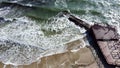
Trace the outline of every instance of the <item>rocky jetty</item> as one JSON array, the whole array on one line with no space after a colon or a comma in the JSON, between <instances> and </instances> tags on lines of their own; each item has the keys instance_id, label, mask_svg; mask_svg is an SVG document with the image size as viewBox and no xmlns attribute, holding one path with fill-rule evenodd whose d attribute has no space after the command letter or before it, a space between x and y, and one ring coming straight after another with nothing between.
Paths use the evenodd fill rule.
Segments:
<instances>
[{"instance_id":1,"label":"rocky jetty","mask_svg":"<svg viewBox=\"0 0 120 68\"><path fill-rule=\"evenodd\" d=\"M120 36L117 32L117 29L113 26L106 24L107 25L103 24L98 24L90 25L87 23L68 13L66 12L62 12L66 14L65 15L69 16L69 17L68 19L73 22L77 25L81 27L85 27L83 28L87 29L87 31L89 35L89 37L90 35L94 44L96 43L97 47L101 48L100 49L100 50L104 56L104 57L106 60L108 64L113 65L120 66L120 42L119 40ZM91 45L93 45L92 43Z\"/></svg>"}]
</instances>

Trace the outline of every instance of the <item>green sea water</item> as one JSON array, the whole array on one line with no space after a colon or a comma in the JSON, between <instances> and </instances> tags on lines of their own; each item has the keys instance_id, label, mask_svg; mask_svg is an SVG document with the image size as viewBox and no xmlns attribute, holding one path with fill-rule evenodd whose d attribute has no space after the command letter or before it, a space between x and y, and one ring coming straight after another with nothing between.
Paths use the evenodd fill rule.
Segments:
<instances>
[{"instance_id":1,"label":"green sea water","mask_svg":"<svg viewBox=\"0 0 120 68\"><path fill-rule=\"evenodd\" d=\"M23 13L23 14L30 17L42 19L44 20L56 15L58 13L65 10L68 10L74 14L79 15L81 18L88 19L90 16L90 19L88 20L97 22L101 23L102 21L104 24L104 22L108 23L109 21L107 20L113 20L114 15L116 15L117 19L119 18L120 5L120 1L118 0L105 0L107 1L101 0L98 1L94 0L4 0L0 2L3 4L4 3L5 5L5 3L10 6L14 4L13 9L16 7L15 11L20 11L18 12L26 11L24 12ZM87 16L88 18L86 18ZM117 20L116 22L118 22ZM111 21L110 23L112 23ZM110 16L111 15L113 16Z\"/></svg>"}]
</instances>

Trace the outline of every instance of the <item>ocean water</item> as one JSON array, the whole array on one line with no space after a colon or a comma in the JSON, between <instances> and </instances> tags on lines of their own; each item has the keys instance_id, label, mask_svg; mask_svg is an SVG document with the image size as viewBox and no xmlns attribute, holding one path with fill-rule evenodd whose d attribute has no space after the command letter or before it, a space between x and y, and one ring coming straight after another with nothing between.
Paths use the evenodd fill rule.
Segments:
<instances>
[{"instance_id":1,"label":"ocean water","mask_svg":"<svg viewBox=\"0 0 120 68\"><path fill-rule=\"evenodd\" d=\"M41 57L50 55L58 53L61 53L66 51L66 47L65 44L72 41L77 40L82 40L85 46L86 45L85 43L86 41L82 39L86 36L85 32L86 30L77 26L72 22L69 21L66 16L60 16L61 12L62 11L66 10L71 12L72 14L88 23L88 24L92 25L95 23L106 23L112 25L116 27L118 31L118 33L120 33L119 28L120 30L120 0L0 0L0 61L5 64L11 64L16 66L21 65L28 65L39 60L40 60Z\"/></svg>"}]
</instances>

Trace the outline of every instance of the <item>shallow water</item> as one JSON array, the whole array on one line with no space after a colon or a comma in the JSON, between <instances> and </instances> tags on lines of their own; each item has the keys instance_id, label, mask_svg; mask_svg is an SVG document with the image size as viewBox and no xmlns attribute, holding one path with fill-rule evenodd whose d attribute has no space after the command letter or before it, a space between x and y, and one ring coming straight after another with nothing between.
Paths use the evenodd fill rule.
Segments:
<instances>
[{"instance_id":1,"label":"shallow water","mask_svg":"<svg viewBox=\"0 0 120 68\"><path fill-rule=\"evenodd\" d=\"M116 26L117 29L120 34L119 28L120 30L120 13L119 15L120 7L120 0L98 0L100 1L92 0L28 0L1 0L0 9L0 17L4 18L4 20L0 20L0 48L2 48L0 51L0 61L4 63L4 64L21 65L27 65L37 61L38 60L42 57L45 56L57 53L65 52L66 51L66 47L65 44L72 41L79 39L82 40L85 35L85 29L78 27L67 19L67 17L60 17L60 12L64 10L67 10L74 14L76 16L89 23L89 24L100 23L105 23ZM83 41L83 43L85 42L87 41ZM8 55L7 56L7 57L4 56ZM23 58L22 60L20 59Z\"/></svg>"}]
</instances>

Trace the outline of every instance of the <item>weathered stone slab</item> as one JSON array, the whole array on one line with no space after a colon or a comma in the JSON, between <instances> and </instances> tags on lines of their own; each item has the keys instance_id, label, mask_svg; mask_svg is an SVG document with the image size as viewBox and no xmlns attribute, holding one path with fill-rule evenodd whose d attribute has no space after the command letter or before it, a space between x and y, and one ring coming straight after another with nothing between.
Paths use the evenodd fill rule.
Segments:
<instances>
[{"instance_id":1,"label":"weathered stone slab","mask_svg":"<svg viewBox=\"0 0 120 68\"><path fill-rule=\"evenodd\" d=\"M109 64L113 65L117 65L120 66L120 60L119 62L120 58L120 43L119 39L118 41L119 37L117 33L116 29L110 26L107 26L97 25L96 24L92 26L92 30L98 45L100 48L105 58L108 63Z\"/></svg>"},{"instance_id":2,"label":"weathered stone slab","mask_svg":"<svg viewBox=\"0 0 120 68\"><path fill-rule=\"evenodd\" d=\"M99 39L103 40L101 39L105 40L109 39L107 40L113 39L117 39L118 38L117 35L118 37L117 31L114 27L110 26L104 26L97 24L96 24L92 26L92 29L95 35L95 38L99 40Z\"/></svg>"}]
</instances>

